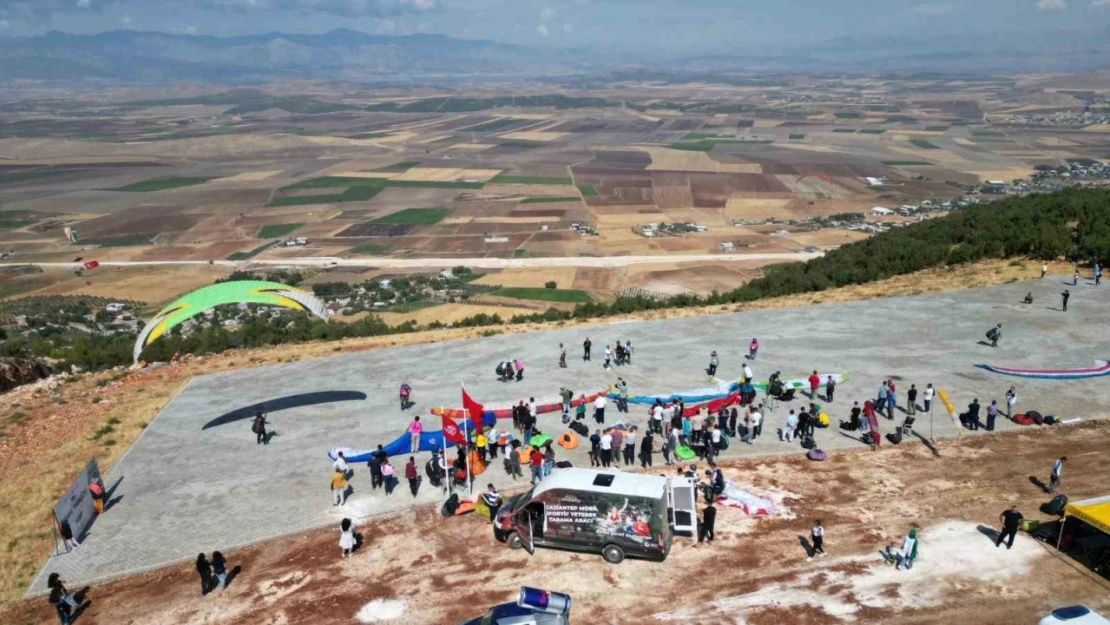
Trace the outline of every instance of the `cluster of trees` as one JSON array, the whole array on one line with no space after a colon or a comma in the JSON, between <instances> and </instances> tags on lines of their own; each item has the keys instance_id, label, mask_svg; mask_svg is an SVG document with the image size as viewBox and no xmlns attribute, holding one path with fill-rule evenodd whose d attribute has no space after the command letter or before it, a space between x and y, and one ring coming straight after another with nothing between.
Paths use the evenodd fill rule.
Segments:
<instances>
[{"instance_id":1,"label":"cluster of trees","mask_svg":"<svg viewBox=\"0 0 1110 625\"><path fill-rule=\"evenodd\" d=\"M1110 190L1087 189L1009 199L990 204L978 205L843 246L811 261L770 266L763 276L727 293L715 292L707 296L682 295L661 301L643 296L620 297L610 302L583 302L570 311L551 308L541 313L514 316L506 322L500 315L479 314L450 324L455 327L474 327L598 318L647 310L736 303L865 283L940 266L966 263L993 258L1024 257L1045 260L1065 257L1077 263L1096 262L1104 265L1110 258ZM449 327L437 321L423 328L411 322L391 327L373 314L352 323L326 323L299 313L282 310L256 315L234 329L220 325L218 315L211 323L186 334L176 328L150 346L143 356L150 361L170 359L173 355L215 353L234 348L386 335ZM0 355L47 355L88 370L130 364L134 333L90 334L73 329L45 333L45 328L15 336L9 331ZM469 272L455 270L457 280L466 281ZM286 282L299 282L300 275L285 275ZM241 278L258 278L244 273Z\"/></svg>"}]
</instances>

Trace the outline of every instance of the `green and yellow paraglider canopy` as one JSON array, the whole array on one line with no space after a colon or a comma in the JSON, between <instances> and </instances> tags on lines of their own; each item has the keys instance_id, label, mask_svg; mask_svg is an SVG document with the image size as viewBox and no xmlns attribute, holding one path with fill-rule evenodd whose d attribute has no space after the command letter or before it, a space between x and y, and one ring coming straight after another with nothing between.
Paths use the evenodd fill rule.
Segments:
<instances>
[{"instance_id":1,"label":"green and yellow paraglider canopy","mask_svg":"<svg viewBox=\"0 0 1110 625\"><path fill-rule=\"evenodd\" d=\"M251 303L302 310L327 321L328 312L324 302L311 293L279 283L264 281L234 281L204 287L182 297L163 308L149 321L140 333L133 349L133 358L136 363L145 348L174 327L195 316L217 306L228 304Z\"/></svg>"}]
</instances>

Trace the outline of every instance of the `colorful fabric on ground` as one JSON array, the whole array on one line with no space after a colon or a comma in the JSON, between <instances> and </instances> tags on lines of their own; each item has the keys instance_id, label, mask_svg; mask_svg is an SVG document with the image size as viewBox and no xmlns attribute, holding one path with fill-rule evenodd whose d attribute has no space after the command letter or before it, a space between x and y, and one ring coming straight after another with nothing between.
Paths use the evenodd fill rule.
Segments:
<instances>
[{"instance_id":1,"label":"colorful fabric on ground","mask_svg":"<svg viewBox=\"0 0 1110 625\"><path fill-rule=\"evenodd\" d=\"M759 497L745 490L736 488L731 482L727 482L723 493L716 498L716 503L723 506L740 509L749 516L764 516L774 514L776 509L772 500Z\"/></svg>"},{"instance_id":2,"label":"colorful fabric on ground","mask_svg":"<svg viewBox=\"0 0 1110 625\"><path fill-rule=\"evenodd\" d=\"M483 410L483 423L487 426L491 425L497 419L510 419L512 415L512 407ZM430 412L434 415L450 417L454 419L464 419L468 417L466 409L438 407L433 407ZM583 404L589 405L601 395L608 395L610 390L607 386L605 389L597 393L586 396L584 401L580 398L572 401L571 406L576 407ZM542 414L562 411L562 402L537 405L537 414Z\"/></svg>"},{"instance_id":3,"label":"colorful fabric on ground","mask_svg":"<svg viewBox=\"0 0 1110 625\"><path fill-rule=\"evenodd\" d=\"M1071 369L1021 369L1001 367L985 364L975 365L979 368L1003 375L1028 378L1056 379L1066 380L1071 379L1083 379L1110 375L1110 362L1103 360L1098 360L1095 367Z\"/></svg>"}]
</instances>

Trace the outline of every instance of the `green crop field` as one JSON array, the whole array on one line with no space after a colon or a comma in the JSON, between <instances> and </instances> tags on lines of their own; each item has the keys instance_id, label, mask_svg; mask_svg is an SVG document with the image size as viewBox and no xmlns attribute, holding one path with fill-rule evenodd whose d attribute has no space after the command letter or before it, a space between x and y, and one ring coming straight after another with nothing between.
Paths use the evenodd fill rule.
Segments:
<instances>
[{"instance_id":1,"label":"green crop field","mask_svg":"<svg viewBox=\"0 0 1110 625\"><path fill-rule=\"evenodd\" d=\"M578 184L577 187L581 193L583 197L595 197L598 195L596 190L592 184Z\"/></svg>"},{"instance_id":2,"label":"green crop field","mask_svg":"<svg viewBox=\"0 0 1110 625\"><path fill-rule=\"evenodd\" d=\"M835 112L835 117L839 119L859 119L863 117L862 113L854 112Z\"/></svg>"},{"instance_id":3,"label":"green crop field","mask_svg":"<svg viewBox=\"0 0 1110 625\"><path fill-rule=\"evenodd\" d=\"M413 188L448 188L479 189L484 188L485 182L438 181L397 180L379 180L385 186L390 187Z\"/></svg>"},{"instance_id":4,"label":"green crop field","mask_svg":"<svg viewBox=\"0 0 1110 625\"><path fill-rule=\"evenodd\" d=\"M573 289L551 289L535 287L506 287L493 292L492 295L519 299L536 300L561 303L584 303L593 301L590 295L584 291Z\"/></svg>"},{"instance_id":5,"label":"green crop field","mask_svg":"<svg viewBox=\"0 0 1110 625\"><path fill-rule=\"evenodd\" d=\"M404 225L429 225L437 223L443 219L451 210L443 208L408 208L401 211L372 220L368 223Z\"/></svg>"},{"instance_id":6,"label":"green crop field","mask_svg":"<svg viewBox=\"0 0 1110 625\"><path fill-rule=\"evenodd\" d=\"M910 143L921 149L931 149L929 150L941 149L933 143L923 139L912 139Z\"/></svg>"},{"instance_id":7,"label":"green crop field","mask_svg":"<svg viewBox=\"0 0 1110 625\"><path fill-rule=\"evenodd\" d=\"M711 139L705 139L689 143L684 142L668 144L666 147L672 149L690 151L699 151L706 152L710 151L718 144L771 144L774 140L727 138L729 139L716 138Z\"/></svg>"},{"instance_id":8,"label":"green crop field","mask_svg":"<svg viewBox=\"0 0 1110 625\"><path fill-rule=\"evenodd\" d=\"M385 188L381 186L355 186L345 189L344 193L323 195L297 196L282 196L276 197L266 204L266 207L275 207L335 203L370 200Z\"/></svg>"},{"instance_id":9,"label":"green crop field","mask_svg":"<svg viewBox=\"0 0 1110 625\"><path fill-rule=\"evenodd\" d=\"M694 132L690 132L682 137L680 141L695 141L707 139L732 139L736 138L735 136Z\"/></svg>"},{"instance_id":10,"label":"green crop field","mask_svg":"<svg viewBox=\"0 0 1110 625\"><path fill-rule=\"evenodd\" d=\"M464 132L481 132L500 129L520 123L528 121L528 120L513 118L510 117L493 120L471 127L459 129Z\"/></svg>"},{"instance_id":11,"label":"green crop field","mask_svg":"<svg viewBox=\"0 0 1110 625\"><path fill-rule=\"evenodd\" d=\"M923 161L905 160L893 160L889 161L883 161L883 164L890 166L932 166L933 163Z\"/></svg>"},{"instance_id":12,"label":"green crop field","mask_svg":"<svg viewBox=\"0 0 1110 625\"><path fill-rule=\"evenodd\" d=\"M872 128L868 128L864 129L860 129L859 133L864 134L871 134L876 135L884 133L888 131L886 129Z\"/></svg>"},{"instance_id":13,"label":"green crop field","mask_svg":"<svg viewBox=\"0 0 1110 625\"><path fill-rule=\"evenodd\" d=\"M156 237L157 233L141 233L122 236L97 238L82 240L81 244L96 245L106 248L113 247L122 247L146 245Z\"/></svg>"},{"instance_id":14,"label":"green crop field","mask_svg":"<svg viewBox=\"0 0 1110 625\"><path fill-rule=\"evenodd\" d=\"M159 178L142 181L120 187L105 189L109 191L126 192L152 192L202 184L206 183L214 178L209 177L171 177L167 178Z\"/></svg>"},{"instance_id":15,"label":"green crop field","mask_svg":"<svg viewBox=\"0 0 1110 625\"><path fill-rule=\"evenodd\" d=\"M348 253L357 254L380 255L388 253L391 248L389 245L373 243L366 243L354 247L347 251Z\"/></svg>"},{"instance_id":16,"label":"green crop field","mask_svg":"<svg viewBox=\"0 0 1110 625\"><path fill-rule=\"evenodd\" d=\"M569 202L579 202L580 198L576 196L539 196L535 197L530 197L522 200L521 204L535 204L546 203Z\"/></svg>"},{"instance_id":17,"label":"green crop field","mask_svg":"<svg viewBox=\"0 0 1110 625\"><path fill-rule=\"evenodd\" d=\"M928 126L924 128L926 131L937 132L945 132L950 128L947 126Z\"/></svg>"},{"instance_id":18,"label":"green crop field","mask_svg":"<svg viewBox=\"0 0 1110 625\"><path fill-rule=\"evenodd\" d=\"M5 173L0 176L0 184L4 184L28 181L79 171L78 169L60 168L49 168L45 169L36 169L17 171L13 173Z\"/></svg>"},{"instance_id":19,"label":"green crop field","mask_svg":"<svg viewBox=\"0 0 1110 625\"><path fill-rule=\"evenodd\" d=\"M285 224L274 224L263 226L255 237L260 239L277 238L286 235L301 227L305 223L287 223Z\"/></svg>"},{"instance_id":20,"label":"green crop field","mask_svg":"<svg viewBox=\"0 0 1110 625\"><path fill-rule=\"evenodd\" d=\"M383 180L376 178L365 178L330 176L314 178L301 181L283 188L281 190L290 190L311 188L370 187L379 187L383 186Z\"/></svg>"},{"instance_id":21,"label":"green crop field","mask_svg":"<svg viewBox=\"0 0 1110 625\"><path fill-rule=\"evenodd\" d=\"M512 147L524 149L531 149L543 147L545 143L520 140L509 140L507 141L502 141L497 145L505 147Z\"/></svg>"},{"instance_id":22,"label":"green crop field","mask_svg":"<svg viewBox=\"0 0 1110 625\"><path fill-rule=\"evenodd\" d=\"M572 185L574 181L570 178L555 177L523 176L500 174L489 181L489 184L509 184L532 185Z\"/></svg>"},{"instance_id":23,"label":"green crop field","mask_svg":"<svg viewBox=\"0 0 1110 625\"><path fill-rule=\"evenodd\" d=\"M805 134L790 134L789 137L790 140L804 140L806 136Z\"/></svg>"},{"instance_id":24,"label":"green crop field","mask_svg":"<svg viewBox=\"0 0 1110 625\"><path fill-rule=\"evenodd\" d=\"M858 130L853 128L838 128L831 131L834 133L851 133L853 134L858 132Z\"/></svg>"}]
</instances>

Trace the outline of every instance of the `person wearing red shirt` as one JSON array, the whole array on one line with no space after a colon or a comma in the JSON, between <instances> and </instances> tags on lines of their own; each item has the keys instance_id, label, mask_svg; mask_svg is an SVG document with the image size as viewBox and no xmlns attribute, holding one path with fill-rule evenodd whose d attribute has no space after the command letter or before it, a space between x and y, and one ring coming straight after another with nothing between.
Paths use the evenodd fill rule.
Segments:
<instances>
[{"instance_id":1,"label":"person wearing red shirt","mask_svg":"<svg viewBox=\"0 0 1110 625\"><path fill-rule=\"evenodd\" d=\"M815 369L812 375L808 379L810 387L811 393L811 400L816 401L817 395L817 390L820 384L820 378L817 371Z\"/></svg>"},{"instance_id":2,"label":"person wearing red shirt","mask_svg":"<svg viewBox=\"0 0 1110 625\"><path fill-rule=\"evenodd\" d=\"M417 465L414 457L411 455L405 466L405 476L408 481L412 495L415 499L417 495L419 484Z\"/></svg>"},{"instance_id":3,"label":"person wearing red shirt","mask_svg":"<svg viewBox=\"0 0 1110 625\"><path fill-rule=\"evenodd\" d=\"M534 486L537 482L542 480L543 472L544 454L538 449L534 448L529 456L531 472L531 484Z\"/></svg>"}]
</instances>

